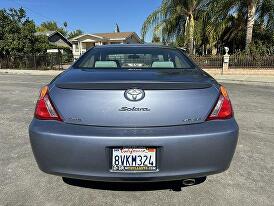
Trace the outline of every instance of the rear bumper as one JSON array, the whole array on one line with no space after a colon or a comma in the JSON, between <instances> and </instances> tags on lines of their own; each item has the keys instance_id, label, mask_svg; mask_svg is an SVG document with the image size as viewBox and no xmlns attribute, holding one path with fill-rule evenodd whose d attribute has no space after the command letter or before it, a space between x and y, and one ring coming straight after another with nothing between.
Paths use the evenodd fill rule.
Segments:
<instances>
[{"instance_id":1,"label":"rear bumper","mask_svg":"<svg viewBox=\"0 0 274 206\"><path fill-rule=\"evenodd\" d=\"M238 125L234 119L219 121L211 121L200 124L168 127L140 128L118 128L98 127L74 125L55 121L43 121L34 119L29 128L29 133L32 149L36 160L40 169L47 173L73 178L101 181L160 181L175 180L205 176L222 172L228 168L232 159L236 147L238 136ZM157 156L158 172L133 173L119 173L110 171L111 161L111 148L122 146L146 146L157 147Z\"/></svg>"}]
</instances>

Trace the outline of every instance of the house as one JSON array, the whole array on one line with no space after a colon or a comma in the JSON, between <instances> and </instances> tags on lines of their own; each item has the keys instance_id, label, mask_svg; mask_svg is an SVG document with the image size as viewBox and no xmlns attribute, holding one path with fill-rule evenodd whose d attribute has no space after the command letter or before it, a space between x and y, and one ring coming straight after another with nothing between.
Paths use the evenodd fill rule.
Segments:
<instances>
[{"instance_id":1,"label":"house","mask_svg":"<svg viewBox=\"0 0 274 206\"><path fill-rule=\"evenodd\" d=\"M48 39L49 43L55 47L57 49L67 48L71 49L72 47L72 43L59 32L57 31L46 31L44 32L36 32L35 35L44 35L48 37Z\"/></svg>"},{"instance_id":2,"label":"house","mask_svg":"<svg viewBox=\"0 0 274 206\"><path fill-rule=\"evenodd\" d=\"M142 43L142 41L139 37L135 32L116 32L118 31L111 33L105 33L85 34L81 35L74 38L70 40L72 43L72 48L73 55L75 60L79 58L82 54L88 50L88 49L97 45L116 44L135 44Z\"/></svg>"}]
</instances>

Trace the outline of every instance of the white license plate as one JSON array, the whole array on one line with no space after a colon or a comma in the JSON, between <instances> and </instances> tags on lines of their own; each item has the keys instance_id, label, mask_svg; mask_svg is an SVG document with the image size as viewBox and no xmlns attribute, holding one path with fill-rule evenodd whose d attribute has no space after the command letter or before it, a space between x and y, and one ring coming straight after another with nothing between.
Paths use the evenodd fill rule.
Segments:
<instances>
[{"instance_id":1,"label":"white license plate","mask_svg":"<svg viewBox=\"0 0 274 206\"><path fill-rule=\"evenodd\" d=\"M118 171L122 172L133 171L153 171L157 170L156 161L156 148L114 148L112 151L112 171Z\"/></svg>"}]
</instances>

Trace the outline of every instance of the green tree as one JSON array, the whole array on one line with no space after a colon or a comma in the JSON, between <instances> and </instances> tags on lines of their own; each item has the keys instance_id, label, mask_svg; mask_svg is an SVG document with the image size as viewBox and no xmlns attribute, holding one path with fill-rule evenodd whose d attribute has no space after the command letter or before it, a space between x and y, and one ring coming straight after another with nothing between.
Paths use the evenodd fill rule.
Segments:
<instances>
[{"instance_id":1,"label":"green tree","mask_svg":"<svg viewBox=\"0 0 274 206\"><path fill-rule=\"evenodd\" d=\"M252 41L253 29L255 21L256 10L257 6L257 0L247 0L247 24L246 28L247 28L246 34L245 49L248 50L249 48L249 46Z\"/></svg>"},{"instance_id":2,"label":"green tree","mask_svg":"<svg viewBox=\"0 0 274 206\"><path fill-rule=\"evenodd\" d=\"M65 29L66 29L68 25L66 21L63 23Z\"/></svg>"},{"instance_id":3,"label":"green tree","mask_svg":"<svg viewBox=\"0 0 274 206\"><path fill-rule=\"evenodd\" d=\"M159 37L155 35L154 35L152 39L152 43L160 43L161 40L160 37Z\"/></svg>"},{"instance_id":4,"label":"green tree","mask_svg":"<svg viewBox=\"0 0 274 206\"><path fill-rule=\"evenodd\" d=\"M260 0L258 4L259 12L257 21L255 23L255 30L254 34L255 38L255 42L253 43L258 44L259 41L262 45L267 45L268 49L272 52L268 52L274 54L274 1L272 0Z\"/></svg>"},{"instance_id":5,"label":"green tree","mask_svg":"<svg viewBox=\"0 0 274 206\"><path fill-rule=\"evenodd\" d=\"M78 29L74 31L73 31L68 34L68 39L71 39L78 36L83 34L83 31L79 29Z\"/></svg>"},{"instance_id":6,"label":"green tree","mask_svg":"<svg viewBox=\"0 0 274 206\"><path fill-rule=\"evenodd\" d=\"M237 13L236 10L226 13L222 7L224 7L224 2L220 6L220 1L213 1L209 6L206 12L205 17L206 15L206 20L202 22L203 27L201 30L203 35L203 39L206 44L206 50L211 50L218 49L219 53L222 53L223 46L228 46L231 52L238 49L244 49L244 43L243 45L244 40L243 36L245 32L246 24L246 12L245 4L239 4L237 8Z\"/></svg>"},{"instance_id":7,"label":"green tree","mask_svg":"<svg viewBox=\"0 0 274 206\"><path fill-rule=\"evenodd\" d=\"M67 30L66 32L65 28L61 27L59 27L57 23L54 21L49 21L45 22L41 23L41 24L37 29L38 32L54 31L58 31L59 32L65 36L67 35ZM65 26L66 21L64 24Z\"/></svg>"},{"instance_id":8,"label":"green tree","mask_svg":"<svg viewBox=\"0 0 274 206\"><path fill-rule=\"evenodd\" d=\"M195 19L199 18L199 13L201 10L205 10L207 6L210 1L206 0L163 0L161 6L151 14L147 18L144 23L142 27L142 38L151 30L158 35L162 36L162 41L168 41L177 37L184 35L185 42L189 46L187 46L189 53L193 53L194 42L195 26Z\"/></svg>"},{"instance_id":9,"label":"green tree","mask_svg":"<svg viewBox=\"0 0 274 206\"><path fill-rule=\"evenodd\" d=\"M195 47L195 49L201 54L209 54L211 53L216 54L220 41L219 41L224 30L227 27L228 23L227 19L223 19L213 20L212 21L213 15L212 11L209 6L207 9L200 10L197 16L199 17L195 19L194 37ZM180 41L184 40L184 38L180 38Z\"/></svg>"},{"instance_id":10,"label":"green tree","mask_svg":"<svg viewBox=\"0 0 274 206\"><path fill-rule=\"evenodd\" d=\"M68 23L66 21L63 23L65 34L66 36L68 33L67 26L68 28Z\"/></svg>"},{"instance_id":11,"label":"green tree","mask_svg":"<svg viewBox=\"0 0 274 206\"><path fill-rule=\"evenodd\" d=\"M24 22L25 18L25 11L21 8L17 10L15 9L9 9L8 11L4 9L0 12L0 42L0 50L1 56L6 55L14 54L18 52L22 52L23 48L23 45L20 37L21 31L20 25Z\"/></svg>"},{"instance_id":12,"label":"green tree","mask_svg":"<svg viewBox=\"0 0 274 206\"><path fill-rule=\"evenodd\" d=\"M245 23L245 50L248 51L253 39L253 34L254 26L257 20L263 24L272 24L273 26L274 5L274 1L272 0L219 0L221 1L216 1L216 7L214 8L218 8L218 12L217 10L215 10L215 14L219 19L221 15L222 16L225 17L224 16L228 17L232 15L236 18L241 14L243 18L242 22Z\"/></svg>"},{"instance_id":13,"label":"green tree","mask_svg":"<svg viewBox=\"0 0 274 206\"><path fill-rule=\"evenodd\" d=\"M2 57L7 56L11 56L19 54L28 54L33 53L36 51L41 51L39 52L45 51L47 42L48 41L44 39L40 39L34 35L35 31L35 25L33 21L26 17L26 13L24 9L20 8L18 10L14 9L5 10L5 9L0 10L0 56ZM40 42L40 46L37 45L37 42ZM41 44L45 46L40 48Z\"/></svg>"}]
</instances>

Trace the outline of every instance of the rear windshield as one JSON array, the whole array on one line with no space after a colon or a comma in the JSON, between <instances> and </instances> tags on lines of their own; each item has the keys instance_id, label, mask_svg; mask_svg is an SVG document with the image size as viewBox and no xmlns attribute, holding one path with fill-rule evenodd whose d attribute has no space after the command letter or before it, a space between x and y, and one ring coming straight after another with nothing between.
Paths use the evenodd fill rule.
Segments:
<instances>
[{"instance_id":1,"label":"rear windshield","mask_svg":"<svg viewBox=\"0 0 274 206\"><path fill-rule=\"evenodd\" d=\"M151 69L155 68L160 69L160 68L169 69L173 69L177 68L180 69L194 69L194 66L188 58L181 52L176 49L161 48L137 47L111 47L107 48L99 47L95 47L84 54L74 65L74 67L79 68L87 69L100 68L128 68L126 69L135 68L147 68Z\"/></svg>"}]
</instances>

